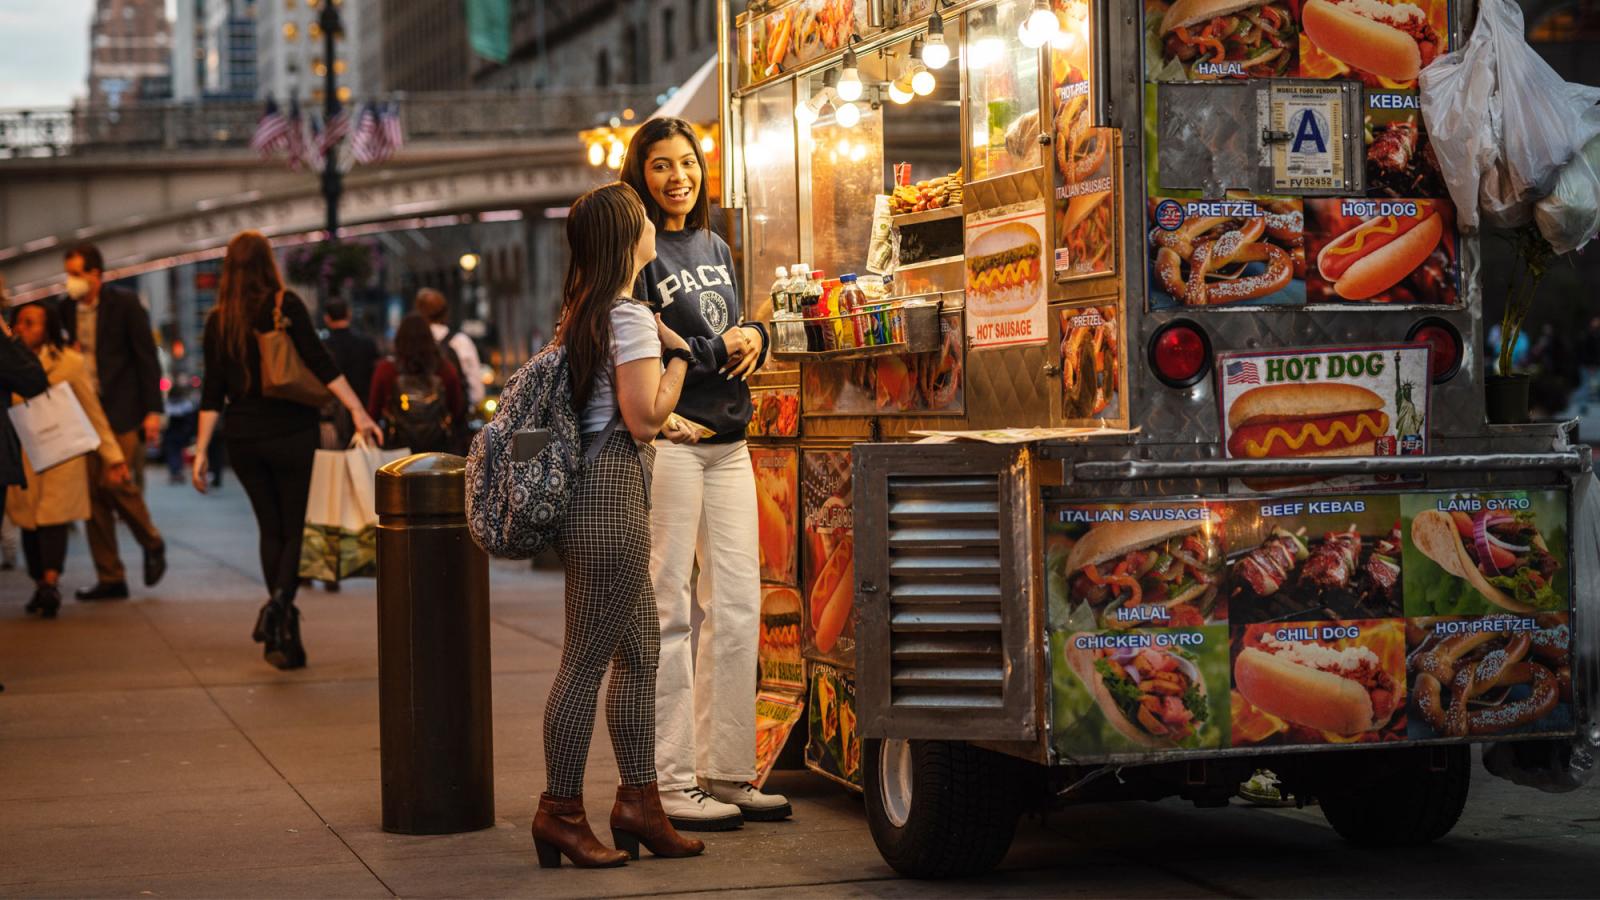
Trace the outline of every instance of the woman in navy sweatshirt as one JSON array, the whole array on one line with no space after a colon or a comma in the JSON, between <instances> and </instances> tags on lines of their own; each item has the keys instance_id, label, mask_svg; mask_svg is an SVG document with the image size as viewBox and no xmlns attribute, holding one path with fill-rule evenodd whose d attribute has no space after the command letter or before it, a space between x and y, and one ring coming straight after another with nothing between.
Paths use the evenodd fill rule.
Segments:
<instances>
[{"instance_id":1,"label":"woman in navy sweatshirt","mask_svg":"<svg viewBox=\"0 0 1600 900\"><path fill-rule=\"evenodd\" d=\"M623 165L623 179L636 189L657 229L657 256L642 272L635 292L659 311L664 322L688 341L694 355L676 411L683 422L673 422L658 442L652 485L652 579L661 623L661 650L657 686L657 766L663 808L678 829L707 831L736 828L745 820L776 821L792 814L787 799L754 788L756 671L760 600L757 499L745 431L753 410L745 378L766 360L767 334L761 325L743 321L732 256L725 242L711 231L704 159L692 127L680 118L647 120L632 138ZM697 558L701 569L695 594L704 614L696 652L692 650L690 577Z\"/></svg>"}]
</instances>

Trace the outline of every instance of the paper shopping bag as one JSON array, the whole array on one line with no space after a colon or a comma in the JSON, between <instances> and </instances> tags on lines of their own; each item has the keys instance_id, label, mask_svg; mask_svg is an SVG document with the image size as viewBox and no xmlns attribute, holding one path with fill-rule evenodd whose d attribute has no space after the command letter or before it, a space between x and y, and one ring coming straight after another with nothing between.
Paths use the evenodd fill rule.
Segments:
<instances>
[{"instance_id":1,"label":"paper shopping bag","mask_svg":"<svg viewBox=\"0 0 1600 900\"><path fill-rule=\"evenodd\" d=\"M9 414L22 446L35 472L43 472L66 461L96 450L100 443L100 438L68 383L62 382L51 386L46 392L10 407Z\"/></svg>"},{"instance_id":2,"label":"paper shopping bag","mask_svg":"<svg viewBox=\"0 0 1600 900\"><path fill-rule=\"evenodd\" d=\"M373 576L376 571L376 522L374 480L377 469L388 462L409 454L406 450L388 451L358 443L354 448L340 451L316 450L303 535L300 566L300 577L328 581Z\"/></svg>"}]
</instances>

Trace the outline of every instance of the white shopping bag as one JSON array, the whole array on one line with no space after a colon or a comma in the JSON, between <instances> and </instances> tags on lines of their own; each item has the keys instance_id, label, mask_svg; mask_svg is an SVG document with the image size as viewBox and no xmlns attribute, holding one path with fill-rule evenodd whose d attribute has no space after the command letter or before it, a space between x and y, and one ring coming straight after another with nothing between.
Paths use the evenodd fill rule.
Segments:
<instances>
[{"instance_id":1,"label":"white shopping bag","mask_svg":"<svg viewBox=\"0 0 1600 900\"><path fill-rule=\"evenodd\" d=\"M375 477L378 467L410 454L408 450L383 450L359 440L349 449L340 451L316 450L303 533L299 575L304 578L332 581L375 575L376 545Z\"/></svg>"},{"instance_id":2,"label":"white shopping bag","mask_svg":"<svg viewBox=\"0 0 1600 900\"><path fill-rule=\"evenodd\" d=\"M97 450L101 440L68 382L62 382L51 386L46 392L10 407L9 414L24 450L35 472L42 472L71 459Z\"/></svg>"}]
</instances>

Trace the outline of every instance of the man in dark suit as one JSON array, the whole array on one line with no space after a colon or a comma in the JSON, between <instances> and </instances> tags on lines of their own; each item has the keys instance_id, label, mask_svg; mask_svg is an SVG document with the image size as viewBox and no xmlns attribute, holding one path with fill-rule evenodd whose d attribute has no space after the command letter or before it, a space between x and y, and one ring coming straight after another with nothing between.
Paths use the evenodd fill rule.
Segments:
<instances>
[{"instance_id":1,"label":"man in dark suit","mask_svg":"<svg viewBox=\"0 0 1600 900\"><path fill-rule=\"evenodd\" d=\"M150 320L136 293L103 283L105 262L95 245L84 243L70 249L65 256L68 297L60 310L69 341L83 353L105 414L135 477L122 484L108 483L97 457L90 457L92 514L86 530L97 573L97 585L76 592L79 600L115 600L129 596L125 573L118 550L115 523L119 514L144 550L144 585L154 586L166 571L165 544L143 500L145 443L159 441L163 403L160 387L160 369Z\"/></svg>"}]
</instances>

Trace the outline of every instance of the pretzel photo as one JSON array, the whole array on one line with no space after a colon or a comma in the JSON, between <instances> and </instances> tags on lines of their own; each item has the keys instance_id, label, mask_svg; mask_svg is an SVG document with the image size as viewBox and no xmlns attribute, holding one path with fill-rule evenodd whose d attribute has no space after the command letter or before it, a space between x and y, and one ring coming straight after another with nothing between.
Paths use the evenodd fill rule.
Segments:
<instances>
[{"instance_id":1,"label":"pretzel photo","mask_svg":"<svg viewBox=\"0 0 1600 900\"><path fill-rule=\"evenodd\" d=\"M1109 141L1102 132L1093 128L1088 92L1074 95L1065 101L1057 118L1055 144L1057 166L1065 181L1070 184L1082 182L1094 176L1101 168L1107 157Z\"/></svg>"},{"instance_id":2,"label":"pretzel photo","mask_svg":"<svg viewBox=\"0 0 1600 900\"><path fill-rule=\"evenodd\" d=\"M1155 273L1163 289L1181 304L1197 306L1228 304L1264 298L1286 288L1295 276L1295 264L1289 250L1272 241L1268 233L1269 227L1283 234L1289 225L1270 216L1243 218L1203 216L1190 218L1175 230L1153 229L1149 239L1155 251ZM1265 264L1261 271L1246 274L1252 264Z\"/></svg>"},{"instance_id":3,"label":"pretzel photo","mask_svg":"<svg viewBox=\"0 0 1600 900\"><path fill-rule=\"evenodd\" d=\"M1482 631L1441 637L1432 631L1434 624L1448 619L1414 618L1408 626L1408 640L1417 645L1408 662L1414 678L1412 696L1419 715L1438 736L1455 737L1500 734L1540 722L1571 698L1570 631L1563 615L1551 614L1537 617L1538 631ZM1513 621L1515 617L1495 616L1485 621Z\"/></svg>"}]
</instances>

